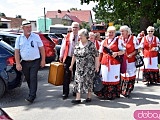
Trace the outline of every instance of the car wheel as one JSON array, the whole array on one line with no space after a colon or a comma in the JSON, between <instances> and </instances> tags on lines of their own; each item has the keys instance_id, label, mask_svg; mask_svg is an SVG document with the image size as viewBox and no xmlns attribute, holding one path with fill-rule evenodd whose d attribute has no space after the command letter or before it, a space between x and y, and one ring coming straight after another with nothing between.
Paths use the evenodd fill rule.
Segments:
<instances>
[{"instance_id":1,"label":"car wheel","mask_svg":"<svg viewBox=\"0 0 160 120\"><path fill-rule=\"evenodd\" d=\"M4 95L6 87L2 79L0 77L0 98Z\"/></svg>"}]
</instances>

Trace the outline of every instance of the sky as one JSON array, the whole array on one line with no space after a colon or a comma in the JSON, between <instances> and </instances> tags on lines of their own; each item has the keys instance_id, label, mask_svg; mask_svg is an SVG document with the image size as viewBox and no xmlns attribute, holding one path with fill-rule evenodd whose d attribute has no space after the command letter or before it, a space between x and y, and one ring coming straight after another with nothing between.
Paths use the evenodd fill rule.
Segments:
<instances>
[{"instance_id":1,"label":"sky","mask_svg":"<svg viewBox=\"0 0 160 120\"><path fill-rule=\"evenodd\" d=\"M16 15L21 15L23 19L24 18L28 20L37 20L38 17L43 16L44 16L44 9L45 7L45 11L55 11L59 9L62 10L69 10L71 8L75 8L83 10L92 10L92 9L96 4L97 3L91 2L91 3L87 5L86 3L82 5L80 4L80 0L0 0L0 12L3 13L8 17L16 17ZM94 12L92 11L92 16L94 20Z\"/></svg>"}]
</instances>

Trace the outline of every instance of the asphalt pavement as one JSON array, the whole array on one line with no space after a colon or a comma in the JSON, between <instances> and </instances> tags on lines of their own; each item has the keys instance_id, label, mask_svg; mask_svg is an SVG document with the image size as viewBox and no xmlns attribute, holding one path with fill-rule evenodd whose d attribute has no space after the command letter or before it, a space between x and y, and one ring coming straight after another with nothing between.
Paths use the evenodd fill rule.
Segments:
<instances>
[{"instance_id":1,"label":"asphalt pavement","mask_svg":"<svg viewBox=\"0 0 160 120\"><path fill-rule=\"evenodd\" d=\"M48 80L49 66L46 66L46 67L38 71L38 82L39 82L38 86L37 97L34 103L32 104L28 104L24 99L27 97L28 93L28 88L26 82L23 82L22 86L13 90L7 92L1 100L0 98L0 107L4 109L14 120L134 120L134 112L137 110L160 110L160 85L155 85L147 87L144 83L141 82L142 78L142 74L140 71L140 75L139 77L140 79L138 83L135 83L135 87L132 93L130 98L124 98L122 95L121 97L114 100L102 100L98 98L93 94L92 102L88 103L82 102L82 104L74 105L70 101L75 98L70 94L68 99L64 100L63 100L61 96L62 94L62 86L55 86L48 83ZM87 95L83 94L82 97L82 101L84 101ZM72 82L69 87L72 88Z\"/></svg>"}]
</instances>

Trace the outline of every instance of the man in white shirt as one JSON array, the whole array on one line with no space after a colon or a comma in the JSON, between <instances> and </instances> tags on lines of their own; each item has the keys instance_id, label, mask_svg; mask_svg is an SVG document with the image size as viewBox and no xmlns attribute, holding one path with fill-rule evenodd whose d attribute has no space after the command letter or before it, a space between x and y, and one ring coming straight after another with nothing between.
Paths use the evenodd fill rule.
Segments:
<instances>
[{"instance_id":1,"label":"man in white shirt","mask_svg":"<svg viewBox=\"0 0 160 120\"><path fill-rule=\"evenodd\" d=\"M28 21L23 21L22 24L23 34L17 37L15 44L15 51L16 69L19 71L23 70L21 71L23 72L29 88L29 95L25 100L29 102L30 103L32 103L36 97L37 85L37 76L38 70L40 66L43 67L45 66L45 52L42 41L41 40L38 34L32 33L31 30L31 23Z\"/></svg>"},{"instance_id":2,"label":"man in white shirt","mask_svg":"<svg viewBox=\"0 0 160 120\"><path fill-rule=\"evenodd\" d=\"M74 51L75 44L78 42L78 37L79 23L75 22L73 22L72 25L72 32L67 34L67 36L65 38L63 43L62 44L60 52L60 57L59 61L64 63L65 71L63 86L63 96L62 94L63 99L67 99L69 94L69 86L71 79L71 74L72 74L70 70L69 71L69 67L71 63L72 58ZM74 68L75 70L75 67ZM73 73L74 75L74 72Z\"/></svg>"}]
</instances>

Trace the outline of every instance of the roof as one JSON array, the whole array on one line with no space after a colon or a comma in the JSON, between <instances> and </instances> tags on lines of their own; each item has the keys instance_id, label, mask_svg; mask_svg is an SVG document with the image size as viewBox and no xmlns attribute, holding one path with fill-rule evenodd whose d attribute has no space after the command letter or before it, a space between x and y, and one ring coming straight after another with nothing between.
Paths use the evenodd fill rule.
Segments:
<instances>
[{"instance_id":1,"label":"roof","mask_svg":"<svg viewBox=\"0 0 160 120\"><path fill-rule=\"evenodd\" d=\"M26 20L22 18L18 18L6 17L2 17L5 19L10 20L11 26L11 28L19 28L20 27L23 20Z\"/></svg>"},{"instance_id":2,"label":"roof","mask_svg":"<svg viewBox=\"0 0 160 120\"><path fill-rule=\"evenodd\" d=\"M60 13L57 12L59 11L47 11L46 16L48 18L57 18L55 17L61 18L66 15L66 14L71 16L75 16L82 22L89 22L89 20L90 16L92 20L92 15L90 10L74 10L72 11L60 11Z\"/></svg>"},{"instance_id":3,"label":"roof","mask_svg":"<svg viewBox=\"0 0 160 120\"><path fill-rule=\"evenodd\" d=\"M79 24L83 23L75 16L72 16L67 14L64 16L63 17L67 16L74 22L78 22Z\"/></svg>"},{"instance_id":4,"label":"roof","mask_svg":"<svg viewBox=\"0 0 160 120\"><path fill-rule=\"evenodd\" d=\"M0 18L0 21L3 22L7 22L12 21L4 18Z\"/></svg>"}]
</instances>

